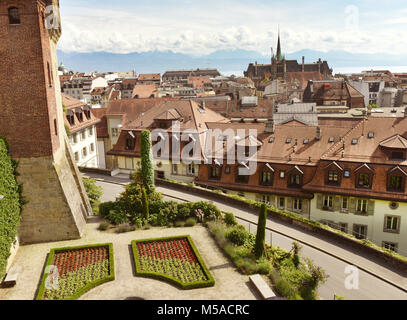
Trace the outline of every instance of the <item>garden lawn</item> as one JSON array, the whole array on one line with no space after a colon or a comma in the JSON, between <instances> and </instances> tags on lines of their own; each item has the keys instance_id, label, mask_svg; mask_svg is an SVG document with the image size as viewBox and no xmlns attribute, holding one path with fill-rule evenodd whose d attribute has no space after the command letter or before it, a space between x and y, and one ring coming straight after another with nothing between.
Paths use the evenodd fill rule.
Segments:
<instances>
[{"instance_id":1,"label":"garden lawn","mask_svg":"<svg viewBox=\"0 0 407 320\"><path fill-rule=\"evenodd\" d=\"M136 268L136 273L141 276L155 278L168 281L178 286L182 289L190 289L214 286L215 282L213 278L198 252L190 236L179 236L169 238L153 239L132 241L132 245Z\"/></svg>"},{"instance_id":2,"label":"garden lawn","mask_svg":"<svg viewBox=\"0 0 407 320\"><path fill-rule=\"evenodd\" d=\"M52 249L48 258L45 270L37 297L37 300L72 300L76 299L89 290L105 282L114 280L113 248L113 244L103 244L90 246Z\"/></svg>"}]
</instances>

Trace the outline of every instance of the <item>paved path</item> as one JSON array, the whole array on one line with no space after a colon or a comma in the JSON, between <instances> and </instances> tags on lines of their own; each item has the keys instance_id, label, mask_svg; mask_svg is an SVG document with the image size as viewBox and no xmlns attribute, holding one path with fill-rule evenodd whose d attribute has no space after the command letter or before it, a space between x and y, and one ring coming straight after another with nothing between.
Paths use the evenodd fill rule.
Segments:
<instances>
[{"instance_id":1,"label":"paved path","mask_svg":"<svg viewBox=\"0 0 407 320\"><path fill-rule=\"evenodd\" d=\"M266 226L283 234L267 232L266 239L270 242L272 237L273 245L279 246L285 249L290 249L293 239L301 241L303 246L302 255L313 260L316 264L322 267L330 276L328 280L319 290L320 296L324 299L332 299L335 293L350 299L384 299L388 300L407 299L407 280L406 276L390 269L380 261L372 261L350 248L339 247L327 239L321 239L308 232L290 225L268 221ZM106 180L97 182L105 189L105 196L114 199L123 188L123 184L129 183L127 179L114 178L92 174L92 177ZM227 205L218 201L213 202L223 211L233 212L236 216L252 222L254 224L242 223L254 233L256 224L258 215L254 212L248 212L237 207ZM169 199L175 199L189 201L211 200L210 198L198 196L169 188L158 187L158 191L162 192ZM345 269L350 263L359 267L359 290L347 290L344 285L346 276ZM113 181L116 185L109 183Z\"/></svg>"},{"instance_id":2,"label":"paved path","mask_svg":"<svg viewBox=\"0 0 407 320\"><path fill-rule=\"evenodd\" d=\"M51 248L57 248L100 243L113 243L114 250L115 268L116 279L95 288L83 295L79 300L119 300L139 298L149 300L254 300L259 298L258 294L251 284L248 277L237 272L233 266L218 247L206 228L199 226L191 228L153 228L149 230L140 230L133 232L121 234L110 232L102 232L97 230L99 222L95 221L87 224L85 234L80 240L67 241L21 246L14 261L14 265L22 267L22 269L16 286L8 289L0 288L0 300L31 300L35 298L36 293L47 256ZM191 236L207 266L210 270L216 282L215 287L185 291L165 282L147 278L136 277L134 273L134 265L130 245L132 240L160 237L176 236L177 235L187 235Z\"/></svg>"}]
</instances>

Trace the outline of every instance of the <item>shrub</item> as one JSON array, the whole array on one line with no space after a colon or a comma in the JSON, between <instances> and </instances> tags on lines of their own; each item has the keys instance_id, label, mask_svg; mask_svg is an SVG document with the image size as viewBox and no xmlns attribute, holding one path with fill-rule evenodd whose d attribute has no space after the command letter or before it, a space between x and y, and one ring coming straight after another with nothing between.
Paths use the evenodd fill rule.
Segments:
<instances>
[{"instance_id":1,"label":"shrub","mask_svg":"<svg viewBox=\"0 0 407 320\"><path fill-rule=\"evenodd\" d=\"M292 258L295 268L299 268L298 267L300 264L300 258L299 254L302 247L300 246L298 242L293 242L292 247L292 254L293 254Z\"/></svg>"},{"instance_id":2,"label":"shrub","mask_svg":"<svg viewBox=\"0 0 407 320\"><path fill-rule=\"evenodd\" d=\"M180 228L178 227L183 227L184 226L184 222L180 221L176 221L174 225L176 226L174 227Z\"/></svg>"},{"instance_id":3,"label":"shrub","mask_svg":"<svg viewBox=\"0 0 407 320\"><path fill-rule=\"evenodd\" d=\"M194 216L193 205L194 204L190 203L186 202L187 203L179 203L177 207L178 214L178 218L182 219L186 219L190 217Z\"/></svg>"},{"instance_id":4,"label":"shrub","mask_svg":"<svg viewBox=\"0 0 407 320\"><path fill-rule=\"evenodd\" d=\"M147 223L147 225L146 223L143 227L143 230L147 230L151 229L151 225Z\"/></svg>"},{"instance_id":5,"label":"shrub","mask_svg":"<svg viewBox=\"0 0 407 320\"><path fill-rule=\"evenodd\" d=\"M152 161L152 149L151 136L150 131L144 130L141 134L141 176L144 186L148 188L154 187L154 169Z\"/></svg>"},{"instance_id":6,"label":"shrub","mask_svg":"<svg viewBox=\"0 0 407 320\"><path fill-rule=\"evenodd\" d=\"M263 274L265 275L269 275L272 269L272 263L266 260L262 260L264 261L259 261L257 265L257 273Z\"/></svg>"},{"instance_id":7,"label":"shrub","mask_svg":"<svg viewBox=\"0 0 407 320\"><path fill-rule=\"evenodd\" d=\"M102 217L107 217L111 210L114 210L116 207L117 206L115 202L104 202L106 203L101 203L99 206L99 212Z\"/></svg>"},{"instance_id":8,"label":"shrub","mask_svg":"<svg viewBox=\"0 0 407 320\"><path fill-rule=\"evenodd\" d=\"M204 201L199 202L193 203L193 209L196 214L199 210L203 213L205 219L208 220L213 220L217 219L221 217L221 212L214 204Z\"/></svg>"},{"instance_id":9,"label":"shrub","mask_svg":"<svg viewBox=\"0 0 407 320\"><path fill-rule=\"evenodd\" d=\"M234 226L238 224L238 223L233 213L226 212L225 214L224 212L224 217L225 223L229 226Z\"/></svg>"},{"instance_id":10,"label":"shrub","mask_svg":"<svg viewBox=\"0 0 407 320\"><path fill-rule=\"evenodd\" d=\"M123 224L125 225L121 225L116 229L116 233L122 233L131 232L136 230L135 226L131 226L128 224Z\"/></svg>"},{"instance_id":11,"label":"shrub","mask_svg":"<svg viewBox=\"0 0 407 320\"><path fill-rule=\"evenodd\" d=\"M96 180L89 178L83 177L82 180L85 188L92 208L94 213L98 213L98 210L100 202L100 197L102 196L103 192L103 191L102 187L96 185Z\"/></svg>"},{"instance_id":12,"label":"shrub","mask_svg":"<svg viewBox=\"0 0 407 320\"><path fill-rule=\"evenodd\" d=\"M112 224L117 225L118 225L129 222L129 220L125 212L118 210L110 210L109 214L106 217Z\"/></svg>"},{"instance_id":13,"label":"shrub","mask_svg":"<svg viewBox=\"0 0 407 320\"><path fill-rule=\"evenodd\" d=\"M102 231L106 231L110 226L111 225L107 222L104 222L100 223L100 224L98 228L98 230Z\"/></svg>"},{"instance_id":14,"label":"shrub","mask_svg":"<svg viewBox=\"0 0 407 320\"><path fill-rule=\"evenodd\" d=\"M4 198L0 200L0 276L0 284L5 274L11 248L16 239L18 227L20 222L20 214L24 201L21 195L22 193L22 187L17 182L16 177L18 174L16 171L18 163L10 158L7 141L0 137L0 195L4 196Z\"/></svg>"},{"instance_id":15,"label":"shrub","mask_svg":"<svg viewBox=\"0 0 407 320\"><path fill-rule=\"evenodd\" d=\"M255 246L254 252L257 259L261 258L264 254L265 240L265 235L267 216L267 204L263 203L260 210L258 222L257 232Z\"/></svg>"},{"instance_id":16,"label":"shrub","mask_svg":"<svg viewBox=\"0 0 407 320\"><path fill-rule=\"evenodd\" d=\"M240 228L236 227L232 229L226 234L226 237L229 241L238 246L243 246L245 243L248 237L248 233L244 230L243 230Z\"/></svg>"},{"instance_id":17,"label":"shrub","mask_svg":"<svg viewBox=\"0 0 407 320\"><path fill-rule=\"evenodd\" d=\"M188 218L185 223L186 228L187 227L191 227L195 226L197 222L195 218Z\"/></svg>"}]
</instances>

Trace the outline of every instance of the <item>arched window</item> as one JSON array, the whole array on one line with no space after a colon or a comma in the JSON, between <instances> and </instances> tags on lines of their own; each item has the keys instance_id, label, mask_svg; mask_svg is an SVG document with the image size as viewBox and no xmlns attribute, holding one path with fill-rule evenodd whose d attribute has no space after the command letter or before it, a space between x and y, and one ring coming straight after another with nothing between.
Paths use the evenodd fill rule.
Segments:
<instances>
[{"instance_id":1,"label":"arched window","mask_svg":"<svg viewBox=\"0 0 407 320\"><path fill-rule=\"evenodd\" d=\"M13 25L14 24L20 24L20 18L19 9L15 7L12 7L8 9L9 23Z\"/></svg>"}]
</instances>

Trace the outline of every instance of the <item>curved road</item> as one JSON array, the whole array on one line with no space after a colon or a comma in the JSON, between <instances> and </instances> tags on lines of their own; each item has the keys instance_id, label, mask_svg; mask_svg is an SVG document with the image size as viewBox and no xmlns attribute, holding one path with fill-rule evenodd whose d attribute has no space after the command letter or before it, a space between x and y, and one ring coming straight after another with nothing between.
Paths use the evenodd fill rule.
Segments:
<instances>
[{"instance_id":1,"label":"curved road","mask_svg":"<svg viewBox=\"0 0 407 320\"><path fill-rule=\"evenodd\" d=\"M327 282L319 288L319 294L322 299L329 300L333 299L335 293L349 300L407 300L407 292L391 284L395 283L402 288L407 288L407 281L406 277L384 267L370 260L338 247L334 244L319 239L305 232L290 225L285 225L271 221L267 221L267 227L282 233L266 231L266 238L268 243L272 242L274 246L279 246L285 249L291 249L293 238L303 240L312 246L301 243L302 247L301 253L303 258L308 258L314 261L315 264L323 268L329 276ZM106 201L114 200L123 190L126 180L121 180L115 179L111 182L113 178L92 174L86 175L98 179L97 183L105 190L101 200ZM239 222L252 232L255 232L255 224L257 220L257 213L252 213L215 201L213 202L223 211L233 212L239 218L244 218ZM345 287L345 280L347 276L344 269L350 264L336 257L336 254L340 257L347 261L357 261L355 264L366 266L367 272L359 269L359 288L355 290L347 290ZM211 200L188 193L163 187L157 187L158 191L163 192L165 200L188 201ZM392 280L389 283L375 276L377 272L386 279ZM328 254L318 249L322 247L324 251L331 252L335 252L335 255ZM255 223L246 222L251 221Z\"/></svg>"}]
</instances>

